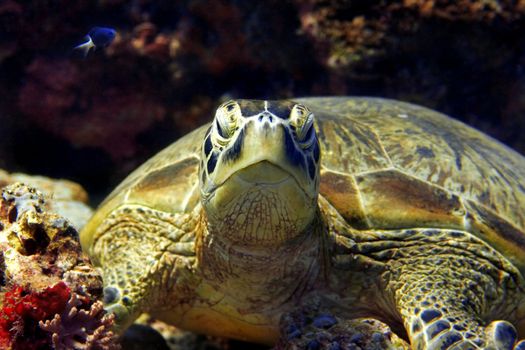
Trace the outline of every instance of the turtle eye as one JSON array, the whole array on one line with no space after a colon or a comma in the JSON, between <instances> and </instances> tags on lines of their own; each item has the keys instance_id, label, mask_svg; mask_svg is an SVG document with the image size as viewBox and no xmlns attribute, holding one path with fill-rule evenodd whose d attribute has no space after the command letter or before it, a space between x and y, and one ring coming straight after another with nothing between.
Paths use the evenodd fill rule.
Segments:
<instances>
[{"instance_id":1,"label":"turtle eye","mask_svg":"<svg viewBox=\"0 0 525 350\"><path fill-rule=\"evenodd\" d=\"M313 114L309 110L309 109L302 105L296 104L292 109L290 113L290 121L291 125L295 128L298 142L307 142L310 140L313 129L313 124L314 118Z\"/></svg>"},{"instance_id":2,"label":"turtle eye","mask_svg":"<svg viewBox=\"0 0 525 350\"><path fill-rule=\"evenodd\" d=\"M234 101L229 101L219 106L216 112L215 119L215 126L219 135L223 138L227 139L231 137L237 128L239 120L241 116L241 110L239 105Z\"/></svg>"}]
</instances>

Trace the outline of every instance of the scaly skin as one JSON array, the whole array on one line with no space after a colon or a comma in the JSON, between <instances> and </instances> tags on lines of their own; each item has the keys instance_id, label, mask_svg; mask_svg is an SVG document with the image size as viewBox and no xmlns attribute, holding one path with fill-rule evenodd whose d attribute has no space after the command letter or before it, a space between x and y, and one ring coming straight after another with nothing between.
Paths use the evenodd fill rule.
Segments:
<instances>
[{"instance_id":1,"label":"scaly skin","mask_svg":"<svg viewBox=\"0 0 525 350\"><path fill-rule=\"evenodd\" d=\"M377 284L381 291L376 300L383 303L379 317L387 315L403 322L413 349L520 349L525 343L516 344L517 334L512 324L523 321L523 314L520 308L524 301L524 281L518 270L503 256L478 238L465 231L438 229L415 229L375 232L344 232L349 236L336 238L339 242L339 255L334 266L350 271L353 277L363 271L377 276ZM337 274L337 280L344 281L347 277ZM342 295L350 295L351 291L343 290Z\"/></svg>"},{"instance_id":2,"label":"scaly skin","mask_svg":"<svg viewBox=\"0 0 525 350\"><path fill-rule=\"evenodd\" d=\"M386 292L383 298L392 300L381 312L404 323L413 349L442 349L445 343L463 348L513 349L516 336L511 325L505 321L495 321L503 314L514 316L513 322L517 321L517 308L523 301L522 290L523 282L517 270L502 256L480 240L465 232L446 230L410 230L383 232L345 232L346 236L336 236L327 251L336 251L339 258L347 254L353 258L353 265L341 270L344 258L330 263L328 280L342 289L329 292L323 290L326 269L311 270L312 266L323 266L320 245L313 236L274 255L273 267L266 262L251 261L247 266L247 257L230 252L227 260L218 242L211 242L207 230L198 231L199 221L130 206L116 212L117 222L108 221L108 228L96 243L97 256L122 257L105 264L106 301L121 319L123 328L142 312L149 311L185 328L272 344L277 340L278 321L285 315L307 305L313 296L337 294L345 296L343 300L321 301L320 310L327 310L339 318L362 313L374 314L373 306L380 298L373 292L365 299L366 288L357 288L351 284L356 281L369 287L382 286ZM284 265L290 250L304 252L294 266L287 275L267 274ZM196 249L198 255L193 255L195 232L204 232ZM132 234L145 229L156 234L146 237ZM350 248L340 242L348 238L355 242ZM115 244L115 237L120 234L123 245ZM230 301L226 294L233 290L234 297ZM256 267L264 268L258 273L253 271ZM169 310L169 318L163 314L163 310ZM310 262L310 267L305 269L304 262ZM227 307L234 300L235 308ZM352 307L360 300L359 308ZM289 303L290 298L300 303ZM249 288L256 285L261 289Z\"/></svg>"},{"instance_id":3,"label":"scaly skin","mask_svg":"<svg viewBox=\"0 0 525 350\"><path fill-rule=\"evenodd\" d=\"M523 301L523 280L516 269L503 256L487 245L467 232L447 230L409 230L395 235L417 243L416 247L410 244L402 248L391 247L395 252L385 252L385 246L381 247L382 252L373 252L380 259L388 258L388 268L383 275L386 291L392 294L409 336L413 349L471 348L513 349L517 334L511 323L499 320L506 315L512 317L512 321L518 321L515 311Z\"/></svg>"},{"instance_id":4,"label":"scaly skin","mask_svg":"<svg viewBox=\"0 0 525 350\"><path fill-rule=\"evenodd\" d=\"M320 315L325 308L319 297L326 285L325 277L327 257L322 255L328 242L320 242L327 232L315 231L290 245L271 252L260 250L262 261L253 260L253 256L245 256L231 247L226 256L221 243L210 239L212 234L200 225L206 225L207 220L194 220L203 214L188 216L170 215L150 209L129 205L120 208L112 214L100 229L101 234L97 238L93 247L95 255L99 257L105 279L105 301L107 309L115 313L121 330L125 329L143 312L148 312L159 318L189 330L271 344L276 343L285 326L281 321L289 314L311 310L313 304ZM316 335L310 340L325 339L327 334L333 333L333 338L347 343L366 344L378 349L403 349L403 341L392 335L384 324L366 320L341 319L336 326ZM281 348L300 342L300 338L291 339L281 341ZM309 227L327 228L320 223L316 222ZM156 234L143 236L138 233L146 231ZM297 260L289 259L291 251L301 254L292 254ZM263 257L272 255L271 262ZM109 262L103 257L113 257Z\"/></svg>"},{"instance_id":5,"label":"scaly skin","mask_svg":"<svg viewBox=\"0 0 525 350\"><path fill-rule=\"evenodd\" d=\"M195 253L194 232L198 227L198 216L187 214L173 215L151 209L130 205L116 209L100 228L100 234L93 245L93 251L103 271L104 281L104 300L108 310L116 314L120 330L127 328L140 314L154 309L175 308L184 309L187 300L193 299L195 295L195 287L198 283L198 279L194 272L194 266L196 262ZM177 299L169 298L175 294ZM151 233L144 236L143 232Z\"/></svg>"}]
</instances>

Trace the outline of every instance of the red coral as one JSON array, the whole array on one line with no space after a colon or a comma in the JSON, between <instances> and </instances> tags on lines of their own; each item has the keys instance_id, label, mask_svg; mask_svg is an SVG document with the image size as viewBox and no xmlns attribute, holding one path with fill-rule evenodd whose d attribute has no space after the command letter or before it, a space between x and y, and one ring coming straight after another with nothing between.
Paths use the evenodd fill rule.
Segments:
<instances>
[{"instance_id":1,"label":"red coral","mask_svg":"<svg viewBox=\"0 0 525 350\"><path fill-rule=\"evenodd\" d=\"M117 337L110 331L114 321L114 315L105 313L101 302L97 301L93 303L90 299L72 291L63 281L40 292L29 291L17 285L4 294L4 298L0 314L0 349L28 350L55 349L59 350L70 349L115 350L120 348L117 342Z\"/></svg>"},{"instance_id":2,"label":"red coral","mask_svg":"<svg viewBox=\"0 0 525 350\"><path fill-rule=\"evenodd\" d=\"M71 293L69 288L64 282L60 282L55 285L47 288L41 292L35 292L27 291L23 288L19 286L15 286L9 291L5 293L2 307L0 310L0 346L3 348L28 349L38 349L44 347L49 341L38 325L39 321L47 319L62 311L65 307Z\"/></svg>"}]
</instances>

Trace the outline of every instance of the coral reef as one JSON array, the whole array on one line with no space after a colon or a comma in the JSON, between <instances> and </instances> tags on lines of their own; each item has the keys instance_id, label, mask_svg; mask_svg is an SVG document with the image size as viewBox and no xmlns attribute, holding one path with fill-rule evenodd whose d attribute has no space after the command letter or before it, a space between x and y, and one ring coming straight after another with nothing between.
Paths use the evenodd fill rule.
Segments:
<instances>
[{"instance_id":1,"label":"coral reef","mask_svg":"<svg viewBox=\"0 0 525 350\"><path fill-rule=\"evenodd\" d=\"M99 301L102 293L102 281L100 276L90 263L86 255L82 253L76 229L64 218L49 211L47 201L41 192L18 182L2 188L0 200L0 259L1 263L0 296L1 301L0 316L0 342L5 349L90 349L107 350L118 349L117 341L110 329L113 322L113 316L105 314Z\"/></svg>"},{"instance_id":2,"label":"coral reef","mask_svg":"<svg viewBox=\"0 0 525 350\"><path fill-rule=\"evenodd\" d=\"M75 293L71 293L70 297L65 306L57 310L53 318L46 321L39 321L40 328L47 332L52 333L52 342L54 350L60 350L77 349L81 350L88 349L100 349L115 350L120 349L114 338L113 334L110 330L114 322L114 314L105 314L102 302L98 301L92 303L88 310L81 309L86 303Z\"/></svg>"},{"instance_id":3,"label":"coral reef","mask_svg":"<svg viewBox=\"0 0 525 350\"><path fill-rule=\"evenodd\" d=\"M42 330L38 328L40 320L48 318L61 311L65 306L70 290L63 282L56 283L56 285L46 288L41 292L30 292L19 286L14 286L4 294L2 308L0 311L0 346L4 349L37 349L44 348L48 341L46 334Z\"/></svg>"},{"instance_id":4,"label":"coral reef","mask_svg":"<svg viewBox=\"0 0 525 350\"><path fill-rule=\"evenodd\" d=\"M45 202L46 210L56 213L62 217L67 218L77 231L83 227L92 214L92 209L87 205L88 199L88 194L79 184L63 179L52 179L43 176L29 175L21 173L8 173L0 168L0 189L10 184L21 182L36 188L41 191L44 197L51 200Z\"/></svg>"},{"instance_id":5,"label":"coral reef","mask_svg":"<svg viewBox=\"0 0 525 350\"><path fill-rule=\"evenodd\" d=\"M511 21L521 18L525 13L525 1L495 0L461 0L457 1L445 0L404 0L402 1L394 1L386 7L391 11L396 10L415 10L418 16L442 18L449 20L480 21L485 21L489 22L494 20L500 18L506 21Z\"/></svg>"},{"instance_id":6,"label":"coral reef","mask_svg":"<svg viewBox=\"0 0 525 350\"><path fill-rule=\"evenodd\" d=\"M354 2L318 0L294 0L298 7L301 24L301 30L311 38L316 48L316 54L322 63L339 70L347 68L353 64L382 55L386 55L388 44L405 35L411 34L419 30L424 21L443 20L450 22L479 22L488 24L496 20L512 22L522 19L525 15L525 1L503 1L471 0L452 1L448 0L419 0L371 1L365 6L359 2Z\"/></svg>"},{"instance_id":7,"label":"coral reef","mask_svg":"<svg viewBox=\"0 0 525 350\"><path fill-rule=\"evenodd\" d=\"M26 68L27 82L20 91L18 103L21 111L39 127L64 138L77 147L100 147L112 157L118 159L128 157L136 152L135 137L165 116L165 108L148 92L147 82L141 82L139 77L129 85L115 86L109 82L104 88L104 94L97 93L98 87L88 84L90 80L100 81L102 79L109 80L113 77L106 71L103 63L82 68L77 64L64 59L36 59ZM130 66L111 67L118 70L118 74L127 74L134 76ZM134 87L140 86L140 90Z\"/></svg>"}]
</instances>

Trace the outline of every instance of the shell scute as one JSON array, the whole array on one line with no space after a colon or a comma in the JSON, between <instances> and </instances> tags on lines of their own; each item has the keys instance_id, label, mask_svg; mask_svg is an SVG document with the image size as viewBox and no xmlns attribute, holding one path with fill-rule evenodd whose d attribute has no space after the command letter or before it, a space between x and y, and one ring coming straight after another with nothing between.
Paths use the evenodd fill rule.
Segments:
<instances>
[{"instance_id":1,"label":"shell scute","mask_svg":"<svg viewBox=\"0 0 525 350\"><path fill-rule=\"evenodd\" d=\"M460 122L425 108L401 102L389 101L384 103L386 107L382 110L382 114L359 120L373 128L379 136L382 144L394 167L422 180L442 187L465 198L484 205L492 209L500 216L518 225L520 229L525 230L525 216L523 212L524 195L518 188L525 185L525 168L522 157L510 149L478 131ZM399 115L407 115L401 119Z\"/></svg>"},{"instance_id":2,"label":"shell scute","mask_svg":"<svg viewBox=\"0 0 525 350\"><path fill-rule=\"evenodd\" d=\"M198 171L199 163L200 159L195 156L183 159L175 163L169 163L162 167L148 173L141 180L131 187L128 197L128 201L133 202L138 202L155 203L155 209L168 212L183 212L194 207L197 203L199 199L199 192L196 186L195 175Z\"/></svg>"},{"instance_id":3,"label":"shell scute","mask_svg":"<svg viewBox=\"0 0 525 350\"><path fill-rule=\"evenodd\" d=\"M350 128L339 120L331 120L330 117L320 114L317 120L318 134L321 146L322 164L326 169L333 169L347 173L352 173L383 169L391 165L390 161L382 146L378 137L371 128L358 122L352 122L352 127Z\"/></svg>"},{"instance_id":4,"label":"shell scute","mask_svg":"<svg viewBox=\"0 0 525 350\"><path fill-rule=\"evenodd\" d=\"M378 172L357 175L356 179L361 195L363 206L371 227L376 228L436 227L462 227L465 210L459 197L443 189L402 173L396 170L387 170Z\"/></svg>"},{"instance_id":5,"label":"shell scute","mask_svg":"<svg viewBox=\"0 0 525 350\"><path fill-rule=\"evenodd\" d=\"M369 228L362 205L358 188L353 177L348 175L336 173L324 169L321 170L320 193L331 205L338 209L339 214L354 228L362 229Z\"/></svg>"},{"instance_id":6,"label":"shell scute","mask_svg":"<svg viewBox=\"0 0 525 350\"><path fill-rule=\"evenodd\" d=\"M193 159L200 160L200 150L205 134L209 127L208 123L195 130L168 146L144 163L125 178L121 184L115 188L100 206L105 208L111 210L118 206L123 202L129 202L132 198L135 203L142 204L153 207L157 207L157 201L162 201L165 194L161 191L154 195L149 196L148 200L141 200L139 195L134 195L134 191L145 191L164 186L172 180L171 184L178 187L177 191L185 192L192 191L194 185L198 180L198 171L190 175L190 171L183 172L187 175L193 178L184 180L171 178L169 176L175 176L186 167L191 167L193 170L195 165ZM170 211L178 210L178 207ZM182 200L179 196L178 200Z\"/></svg>"},{"instance_id":7,"label":"shell scute","mask_svg":"<svg viewBox=\"0 0 525 350\"><path fill-rule=\"evenodd\" d=\"M525 236L523 232L513 225L499 216L490 209L476 202L468 200L464 202L468 211L467 224L478 236L484 240L489 242L501 252L504 252L509 259L523 271L525 271L525 260L516 257L523 257L523 251L525 251Z\"/></svg>"}]
</instances>

